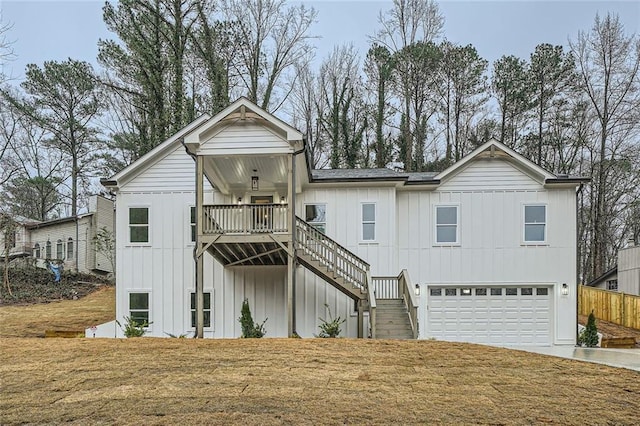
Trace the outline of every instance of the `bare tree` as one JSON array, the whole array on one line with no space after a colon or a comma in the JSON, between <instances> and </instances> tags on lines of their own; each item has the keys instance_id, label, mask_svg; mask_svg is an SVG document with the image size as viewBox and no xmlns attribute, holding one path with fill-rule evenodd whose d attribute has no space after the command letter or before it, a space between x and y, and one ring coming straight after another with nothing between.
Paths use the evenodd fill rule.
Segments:
<instances>
[{"instance_id":1,"label":"bare tree","mask_svg":"<svg viewBox=\"0 0 640 426\"><path fill-rule=\"evenodd\" d=\"M232 23L235 31L235 57L233 63L245 89L248 98L263 108L273 111L278 110L291 91L280 86L286 80L285 75L297 65L307 64L313 54L314 48L310 43L312 37L308 32L317 15L317 10L301 5L287 6L285 0L225 0L223 6L224 17ZM277 91L283 88L283 92Z\"/></svg>"},{"instance_id":2,"label":"bare tree","mask_svg":"<svg viewBox=\"0 0 640 426\"><path fill-rule=\"evenodd\" d=\"M576 41L570 41L570 45L576 60L579 77L579 86L588 99L596 117L597 130L599 134L598 146L594 149L593 192L591 231L591 239L589 249L589 277L598 277L611 262L611 255L607 248L611 235L616 233L612 228L616 221L615 212L611 212L607 207L621 198L615 195L616 190L615 183L619 182L618 172L624 169L625 163L635 168L636 173L640 169L639 165L625 162L625 150L637 151L639 145L640 107L640 40L636 35L626 36L622 23L616 15L607 14L603 19L598 14L590 31L579 33Z\"/></svg>"}]
</instances>

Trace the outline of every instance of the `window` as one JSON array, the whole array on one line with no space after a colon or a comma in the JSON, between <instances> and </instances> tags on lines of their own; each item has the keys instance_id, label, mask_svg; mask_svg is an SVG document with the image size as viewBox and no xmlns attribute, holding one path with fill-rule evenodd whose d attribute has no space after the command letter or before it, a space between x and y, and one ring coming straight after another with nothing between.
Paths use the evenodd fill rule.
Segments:
<instances>
[{"instance_id":1,"label":"window","mask_svg":"<svg viewBox=\"0 0 640 426\"><path fill-rule=\"evenodd\" d=\"M528 205L524 207L524 242L544 242L546 237L546 206L542 205Z\"/></svg>"},{"instance_id":2,"label":"window","mask_svg":"<svg viewBox=\"0 0 640 426\"><path fill-rule=\"evenodd\" d=\"M531 296L533 293L533 289L531 288L521 288L521 295L524 296Z\"/></svg>"},{"instance_id":3,"label":"window","mask_svg":"<svg viewBox=\"0 0 640 426\"><path fill-rule=\"evenodd\" d=\"M476 288L475 291L475 295L478 296L486 296L487 294L487 289L485 288Z\"/></svg>"},{"instance_id":4,"label":"window","mask_svg":"<svg viewBox=\"0 0 640 426\"><path fill-rule=\"evenodd\" d=\"M139 324L143 324L144 323L149 324L149 293L129 293L129 316L131 320Z\"/></svg>"},{"instance_id":5,"label":"window","mask_svg":"<svg viewBox=\"0 0 640 426\"><path fill-rule=\"evenodd\" d=\"M41 251L39 243L36 243L34 246L33 253L33 257L36 258L40 258L41 254Z\"/></svg>"},{"instance_id":6,"label":"window","mask_svg":"<svg viewBox=\"0 0 640 426\"><path fill-rule=\"evenodd\" d=\"M548 294L548 289L546 288L536 288L536 295L539 296L547 296Z\"/></svg>"},{"instance_id":7,"label":"window","mask_svg":"<svg viewBox=\"0 0 640 426\"><path fill-rule=\"evenodd\" d=\"M129 208L129 218L130 238L130 242L135 243L144 243L149 242L149 208Z\"/></svg>"},{"instance_id":8,"label":"window","mask_svg":"<svg viewBox=\"0 0 640 426\"><path fill-rule=\"evenodd\" d=\"M612 280L608 280L606 283L606 286L607 290L613 290L617 291L618 289L618 280L616 279Z\"/></svg>"},{"instance_id":9,"label":"window","mask_svg":"<svg viewBox=\"0 0 640 426\"><path fill-rule=\"evenodd\" d=\"M442 289L440 288L431 288L430 291L430 296L441 296L442 294Z\"/></svg>"},{"instance_id":10,"label":"window","mask_svg":"<svg viewBox=\"0 0 640 426\"><path fill-rule=\"evenodd\" d=\"M517 288L506 288L506 295L509 296L516 296L518 292L517 293Z\"/></svg>"},{"instance_id":11,"label":"window","mask_svg":"<svg viewBox=\"0 0 640 426\"><path fill-rule=\"evenodd\" d=\"M366 203L362 205L362 241L374 241L376 238L375 231L376 209L376 205L372 203Z\"/></svg>"},{"instance_id":12,"label":"window","mask_svg":"<svg viewBox=\"0 0 640 426\"><path fill-rule=\"evenodd\" d=\"M326 204L306 204L305 207L305 221L321 232L325 234L326 228Z\"/></svg>"},{"instance_id":13,"label":"window","mask_svg":"<svg viewBox=\"0 0 640 426\"><path fill-rule=\"evenodd\" d=\"M456 296L457 294L457 289L455 288L448 288L446 289L445 290L445 296Z\"/></svg>"},{"instance_id":14,"label":"window","mask_svg":"<svg viewBox=\"0 0 640 426\"><path fill-rule=\"evenodd\" d=\"M463 288L459 290L461 291L460 292L461 296L470 296L472 295L472 291L471 288Z\"/></svg>"},{"instance_id":15,"label":"window","mask_svg":"<svg viewBox=\"0 0 640 426\"><path fill-rule=\"evenodd\" d=\"M190 224L191 238L191 242L195 242L196 240L196 211L194 206L190 207Z\"/></svg>"},{"instance_id":16,"label":"window","mask_svg":"<svg viewBox=\"0 0 640 426\"><path fill-rule=\"evenodd\" d=\"M64 259L64 247L63 243L61 239L59 239L57 240L56 249L56 258L61 260Z\"/></svg>"},{"instance_id":17,"label":"window","mask_svg":"<svg viewBox=\"0 0 640 426\"><path fill-rule=\"evenodd\" d=\"M490 294L492 295L490 296L501 296L502 294L502 289L500 288L491 288Z\"/></svg>"},{"instance_id":18,"label":"window","mask_svg":"<svg viewBox=\"0 0 640 426\"><path fill-rule=\"evenodd\" d=\"M453 243L454 244L458 243L458 206L436 206L436 243L439 244Z\"/></svg>"},{"instance_id":19,"label":"window","mask_svg":"<svg viewBox=\"0 0 640 426\"><path fill-rule=\"evenodd\" d=\"M46 243L46 249L45 258L47 259L51 259L52 249L51 243L52 242L48 241Z\"/></svg>"},{"instance_id":20,"label":"window","mask_svg":"<svg viewBox=\"0 0 640 426\"><path fill-rule=\"evenodd\" d=\"M211 327L211 293L206 293L205 291L204 296L204 327ZM191 300L190 304L191 314L191 327L196 327L196 294L191 292Z\"/></svg>"},{"instance_id":21,"label":"window","mask_svg":"<svg viewBox=\"0 0 640 426\"><path fill-rule=\"evenodd\" d=\"M74 251L74 247L73 240L70 236L67 241L67 259L73 259Z\"/></svg>"}]
</instances>

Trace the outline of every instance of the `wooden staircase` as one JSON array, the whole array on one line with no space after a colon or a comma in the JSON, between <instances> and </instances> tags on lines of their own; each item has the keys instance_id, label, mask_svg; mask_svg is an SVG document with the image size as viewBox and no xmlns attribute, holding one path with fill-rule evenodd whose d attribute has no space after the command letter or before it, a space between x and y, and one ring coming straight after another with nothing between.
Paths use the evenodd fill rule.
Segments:
<instances>
[{"instance_id":1,"label":"wooden staircase","mask_svg":"<svg viewBox=\"0 0 640 426\"><path fill-rule=\"evenodd\" d=\"M376 317L377 325L375 338L384 339L414 339L414 334L410 320L409 314L403 300L399 299L385 299L377 300L377 306Z\"/></svg>"}]
</instances>

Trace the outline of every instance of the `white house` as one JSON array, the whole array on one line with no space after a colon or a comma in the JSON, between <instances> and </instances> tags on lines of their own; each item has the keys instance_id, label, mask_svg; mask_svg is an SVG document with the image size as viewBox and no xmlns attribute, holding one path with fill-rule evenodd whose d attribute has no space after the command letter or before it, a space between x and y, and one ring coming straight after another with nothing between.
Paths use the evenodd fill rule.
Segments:
<instances>
[{"instance_id":1,"label":"white house","mask_svg":"<svg viewBox=\"0 0 640 426\"><path fill-rule=\"evenodd\" d=\"M441 173L401 173L387 169L311 170L301 133L242 97L215 117L201 117L103 184L116 193L117 275L117 316L149 321L148 336L193 333L201 337L230 338L241 336L239 321L242 300L248 298L255 321L266 319L267 336L314 336L329 307L332 314L346 319L342 336L407 337L513 345L574 345L576 332L576 189L587 179L553 175L496 141L486 143Z\"/></svg>"},{"instance_id":2,"label":"white house","mask_svg":"<svg viewBox=\"0 0 640 426\"><path fill-rule=\"evenodd\" d=\"M99 195L92 195L89 200L89 207L88 212L74 217L61 218L47 221L37 221L18 217L14 218L17 225L10 252L10 257L33 257L37 266L45 267L46 261L56 261L63 264L65 270L74 270L86 273L106 273L113 272L113 266L108 256L96 250L94 238L99 231L104 228L113 233L114 215L114 207L113 202ZM0 234L0 247L3 247L4 238Z\"/></svg>"},{"instance_id":3,"label":"white house","mask_svg":"<svg viewBox=\"0 0 640 426\"><path fill-rule=\"evenodd\" d=\"M630 240L628 246L618 251L617 265L599 277L587 284L589 286L612 291L616 291L628 294L636 295L640 295L640 246L635 246L633 240Z\"/></svg>"}]
</instances>

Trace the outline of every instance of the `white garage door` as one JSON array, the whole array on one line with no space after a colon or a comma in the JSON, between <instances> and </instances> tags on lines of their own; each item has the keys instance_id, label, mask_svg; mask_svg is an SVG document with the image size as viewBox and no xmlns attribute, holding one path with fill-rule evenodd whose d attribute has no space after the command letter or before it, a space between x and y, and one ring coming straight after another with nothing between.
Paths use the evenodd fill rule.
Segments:
<instances>
[{"instance_id":1,"label":"white garage door","mask_svg":"<svg viewBox=\"0 0 640 426\"><path fill-rule=\"evenodd\" d=\"M551 345L552 292L551 287L488 287L443 287L429 286L427 290L427 312L426 337L440 340L469 342L498 345Z\"/></svg>"}]
</instances>

